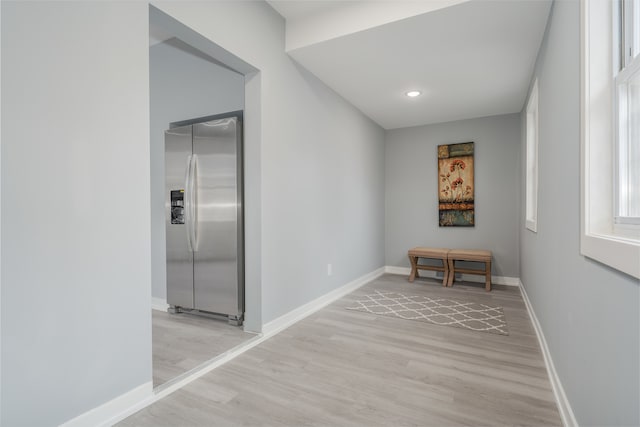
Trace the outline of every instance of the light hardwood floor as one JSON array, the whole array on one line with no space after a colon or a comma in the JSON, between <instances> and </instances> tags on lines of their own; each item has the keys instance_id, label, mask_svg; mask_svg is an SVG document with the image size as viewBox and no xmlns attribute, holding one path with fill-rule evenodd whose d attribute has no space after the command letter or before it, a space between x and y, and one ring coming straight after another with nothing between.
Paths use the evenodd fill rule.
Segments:
<instances>
[{"instance_id":1,"label":"light hardwood floor","mask_svg":"<svg viewBox=\"0 0 640 427\"><path fill-rule=\"evenodd\" d=\"M385 275L319 311L176 392L122 421L121 426L225 426L248 425L289 426L339 426L562 425L535 334L519 291L516 287L497 286L488 294L481 284L456 283L452 288L444 288L436 280L418 279L412 284L403 276ZM372 289L389 290L415 295L436 296L503 306L510 334L506 336L345 310L356 299L370 293Z\"/></svg>"},{"instance_id":2,"label":"light hardwood floor","mask_svg":"<svg viewBox=\"0 0 640 427\"><path fill-rule=\"evenodd\" d=\"M175 314L152 310L153 368L153 382L156 387L180 375L256 336L243 331L242 327L234 326L223 320L215 319L185 313Z\"/></svg>"}]
</instances>

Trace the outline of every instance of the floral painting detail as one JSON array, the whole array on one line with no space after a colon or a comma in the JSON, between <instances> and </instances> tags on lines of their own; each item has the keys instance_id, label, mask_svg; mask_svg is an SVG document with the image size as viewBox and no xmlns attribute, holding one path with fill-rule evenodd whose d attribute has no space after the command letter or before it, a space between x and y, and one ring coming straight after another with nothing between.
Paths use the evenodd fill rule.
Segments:
<instances>
[{"instance_id":1,"label":"floral painting detail","mask_svg":"<svg viewBox=\"0 0 640 427\"><path fill-rule=\"evenodd\" d=\"M474 213L474 142L469 143L442 145L438 146L438 172L439 218L440 226L475 226Z\"/></svg>"}]
</instances>

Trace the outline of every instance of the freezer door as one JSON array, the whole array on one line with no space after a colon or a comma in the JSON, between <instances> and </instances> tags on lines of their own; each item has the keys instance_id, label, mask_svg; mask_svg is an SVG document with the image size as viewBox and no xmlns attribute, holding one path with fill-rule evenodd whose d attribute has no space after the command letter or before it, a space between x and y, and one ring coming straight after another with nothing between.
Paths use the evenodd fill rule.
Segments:
<instances>
[{"instance_id":1,"label":"freezer door","mask_svg":"<svg viewBox=\"0 0 640 427\"><path fill-rule=\"evenodd\" d=\"M165 197L166 231L167 285L167 301L168 305L190 308L194 308L193 274L193 254L189 246L189 224L190 216L188 211L190 195L188 191L189 166L192 156L192 126L186 126L165 131Z\"/></svg>"},{"instance_id":2,"label":"freezer door","mask_svg":"<svg viewBox=\"0 0 640 427\"><path fill-rule=\"evenodd\" d=\"M197 219L194 258L194 279L195 307L200 310L241 317L243 311L242 240L241 129L237 118L233 117L193 125L193 144L197 207Z\"/></svg>"}]
</instances>

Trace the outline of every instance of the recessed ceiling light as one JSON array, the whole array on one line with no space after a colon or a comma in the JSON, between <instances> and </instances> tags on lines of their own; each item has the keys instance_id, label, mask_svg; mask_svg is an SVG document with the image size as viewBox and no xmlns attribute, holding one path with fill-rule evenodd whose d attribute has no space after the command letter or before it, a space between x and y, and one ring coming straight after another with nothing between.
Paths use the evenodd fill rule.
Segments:
<instances>
[{"instance_id":1,"label":"recessed ceiling light","mask_svg":"<svg viewBox=\"0 0 640 427\"><path fill-rule=\"evenodd\" d=\"M416 97L420 95L421 95L421 91L414 90L406 92L406 96L411 97Z\"/></svg>"}]
</instances>

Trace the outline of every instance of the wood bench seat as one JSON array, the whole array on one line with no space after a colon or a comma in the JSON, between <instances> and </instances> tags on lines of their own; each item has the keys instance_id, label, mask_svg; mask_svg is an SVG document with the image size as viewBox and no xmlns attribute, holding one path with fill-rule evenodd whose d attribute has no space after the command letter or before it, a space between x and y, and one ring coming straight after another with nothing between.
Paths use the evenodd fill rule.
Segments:
<instances>
[{"instance_id":1,"label":"wood bench seat","mask_svg":"<svg viewBox=\"0 0 640 427\"><path fill-rule=\"evenodd\" d=\"M448 271L449 269L448 280L446 286L452 286L455 279L455 272L463 273L483 275L485 276L485 287L486 291L491 291L491 267L492 255L491 251L485 250L453 249L447 253L448 263ZM481 262L485 263L485 269L455 268L455 261L462 261Z\"/></svg>"},{"instance_id":2,"label":"wood bench seat","mask_svg":"<svg viewBox=\"0 0 640 427\"><path fill-rule=\"evenodd\" d=\"M416 277L419 277L419 270L424 270L439 271L443 272L443 286L447 286L449 273L448 260L447 256L449 252L449 249L443 248L436 248L416 247L408 251L408 255L411 265L411 272L409 278L409 282L413 282ZM419 258L432 259L436 259L442 261L442 266L418 264Z\"/></svg>"}]
</instances>

